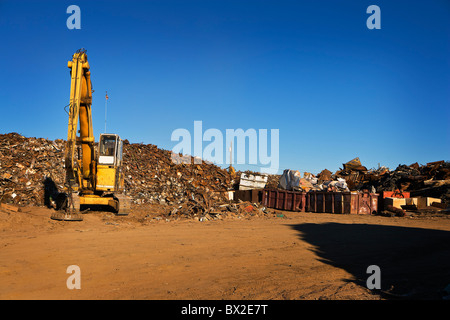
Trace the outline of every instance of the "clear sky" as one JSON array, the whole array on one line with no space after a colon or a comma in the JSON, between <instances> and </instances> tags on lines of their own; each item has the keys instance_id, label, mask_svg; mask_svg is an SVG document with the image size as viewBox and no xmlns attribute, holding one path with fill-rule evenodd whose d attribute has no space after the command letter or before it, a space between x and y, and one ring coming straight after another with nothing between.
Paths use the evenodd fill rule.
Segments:
<instances>
[{"instance_id":1,"label":"clear sky","mask_svg":"<svg viewBox=\"0 0 450 320\"><path fill-rule=\"evenodd\" d=\"M357 156L368 169L382 164L394 170L398 164L424 163L449 159L450 133L450 4L449 0L411 1L354 0L350 1L201 0L111 1L40 1L0 0L0 133L17 132L27 137L66 138L68 117L63 108L69 103L70 77L67 62L78 48L86 48L90 65L93 88L93 122L96 139L105 129L105 91L109 96L107 114L107 131L117 133L131 142L154 144L169 151L178 143L170 140L174 129L184 128L193 133L195 120L203 121L203 129L216 128L225 134L226 129L279 129L279 168L317 173L326 168L334 172L346 162ZM69 30L65 24L68 18L67 7L74 4L81 8L81 30ZM365 12L372 3L381 8L381 29L367 29L366 22L370 15ZM243 165L236 168L259 171L259 166Z\"/></svg>"}]
</instances>

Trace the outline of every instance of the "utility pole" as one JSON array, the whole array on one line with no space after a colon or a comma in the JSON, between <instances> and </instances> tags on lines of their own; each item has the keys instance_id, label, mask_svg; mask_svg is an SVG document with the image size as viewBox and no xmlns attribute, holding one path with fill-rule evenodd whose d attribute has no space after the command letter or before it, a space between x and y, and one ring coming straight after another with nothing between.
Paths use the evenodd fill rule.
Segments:
<instances>
[{"instance_id":1,"label":"utility pole","mask_svg":"<svg viewBox=\"0 0 450 320\"><path fill-rule=\"evenodd\" d=\"M105 99L105 129L104 133L106 133L106 129L107 117L107 102L109 98L107 94L107 90L106 92Z\"/></svg>"},{"instance_id":2,"label":"utility pole","mask_svg":"<svg viewBox=\"0 0 450 320\"><path fill-rule=\"evenodd\" d=\"M232 164L232 140L230 143L230 149L229 147L230 155L230 167Z\"/></svg>"},{"instance_id":3,"label":"utility pole","mask_svg":"<svg viewBox=\"0 0 450 320\"><path fill-rule=\"evenodd\" d=\"M232 140L230 143L230 149L229 147L230 155L230 160L229 171L231 178L234 175L235 171L233 167L232 166Z\"/></svg>"}]
</instances>

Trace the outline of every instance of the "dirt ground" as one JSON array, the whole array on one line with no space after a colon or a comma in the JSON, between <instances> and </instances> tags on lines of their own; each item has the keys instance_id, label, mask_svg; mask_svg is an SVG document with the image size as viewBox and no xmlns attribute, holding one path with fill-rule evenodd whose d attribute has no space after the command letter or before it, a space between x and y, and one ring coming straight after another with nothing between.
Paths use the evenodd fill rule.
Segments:
<instances>
[{"instance_id":1,"label":"dirt ground","mask_svg":"<svg viewBox=\"0 0 450 320\"><path fill-rule=\"evenodd\" d=\"M286 212L266 216L242 218L232 217L208 221L160 217L151 207L134 208L129 216L120 217L108 212L92 212L84 215L84 220L79 222L63 222L50 219L52 208L23 208L21 212L0 212L0 299L109 299L210 300L214 299L237 300L269 299L282 300L304 299L353 300L408 299L443 299L444 289L450 282L450 220L448 216L393 217ZM380 266L381 290L369 290L365 284L371 274L366 271L370 265ZM71 265L79 265L81 289L68 289L66 282L71 275L66 270Z\"/></svg>"}]
</instances>

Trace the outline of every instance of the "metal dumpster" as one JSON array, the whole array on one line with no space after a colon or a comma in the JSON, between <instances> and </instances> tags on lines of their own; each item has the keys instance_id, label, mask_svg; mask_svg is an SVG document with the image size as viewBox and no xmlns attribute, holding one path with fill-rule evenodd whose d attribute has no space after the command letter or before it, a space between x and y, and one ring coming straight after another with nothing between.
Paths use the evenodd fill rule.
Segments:
<instances>
[{"instance_id":1,"label":"metal dumpster","mask_svg":"<svg viewBox=\"0 0 450 320\"><path fill-rule=\"evenodd\" d=\"M335 213L352 214L373 214L378 212L378 194L376 194L365 192L341 192L341 199L339 199L339 196L336 196L335 201Z\"/></svg>"},{"instance_id":2,"label":"metal dumpster","mask_svg":"<svg viewBox=\"0 0 450 320\"><path fill-rule=\"evenodd\" d=\"M283 190L278 190L264 189L262 192L262 204L267 207L281 210L294 211L306 211L306 194L302 192L291 191Z\"/></svg>"},{"instance_id":3,"label":"metal dumpster","mask_svg":"<svg viewBox=\"0 0 450 320\"><path fill-rule=\"evenodd\" d=\"M326 192L321 192L315 191L313 192L308 192L307 197L308 197L307 206L307 211L310 212L324 212L324 193Z\"/></svg>"},{"instance_id":4,"label":"metal dumpster","mask_svg":"<svg viewBox=\"0 0 450 320\"><path fill-rule=\"evenodd\" d=\"M330 192L315 191L307 193L307 206L306 211L310 212L321 213L352 214L372 214L378 212L378 194L374 194L365 192Z\"/></svg>"},{"instance_id":5,"label":"metal dumpster","mask_svg":"<svg viewBox=\"0 0 450 320\"><path fill-rule=\"evenodd\" d=\"M381 191L378 198L378 211L380 212L384 210L384 199L387 198L410 198L410 192L400 191L401 190L397 190L393 191Z\"/></svg>"},{"instance_id":6,"label":"metal dumpster","mask_svg":"<svg viewBox=\"0 0 450 320\"><path fill-rule=\"evenodd\" d=\"M307 211L311 212L322 213L334 213L334 192L312 191L314 192L308 192L307 197Z\"/></svg>"},{"instance_id":7,"label":"metal dumpster","mask_svg":"<svg viewBox=\"0 0 450 320\"><path fill-rule=\"evenodd\" d=\"M295 211L299 211L304 212L306 211L306 193L302 192L295 192L294 195L293 204Z\"/></svg>"},{"instance_id":8,"label":"metal dumpster","mask_svg":"<svg viewBox=\"0 0 450 320\"><path fill-rule=\"evenodd\" d=\"M251 190L236 190L234 193L234 199L238 200L247 201L254 203L258 203L262 201L262 189L255 189Z\"/></svg>"},{"instance_id":9,"label":"metal dumpster","mask_svg":"<svg viewBox=\"0 0 450 320\"><path fill-rule=\"evenodd\" d=\"M276 190L263 190L263 205L270 208L276 208L276 204L278 196L278 191Z\"/></svg>"},{"instance_id":10,"label":"metal dumpster","mask_svg":"<svg viewBox=\"0 0 450 320\"><path fill-rule=\"evenodd\" d=\"M333 196L334 204L334 213L339 214L343 214L344 212L344 198L342 194L343 193L339 193L335 192Z\"/></svg>"},{"instance_id":11,"label":"metal dumpster","mask_svg":"<svg viewBox=\"0 0 450 320\"><path fill-rule=\"evenodd\" d=\"M334 202L335 192L327 192L325 193L324 194L324 212L327 213L335 213Z\"/></svg>"},{"instance_id":12,"label":"metal dumpster","mask_svg":"<svg viewBox=\"0 0 450 320\"><path fill-rule=\"evenodd\" d=\"M358 214L374 214L378 212L378 194L369 193L367 192L359 193Z\"/></svg>"},{"instance_id":13,"label":"metal dumpster","mask_svg":"<svg viewBox=\"0 0 450 320\"><path fill-rule=\"evenodd\" d=\"M358 198L359 194L356 192L343 192L341 193L342 199L342 212L340 213L347 214L357 214L358 212Z\"/></svg>"}]
</instances>

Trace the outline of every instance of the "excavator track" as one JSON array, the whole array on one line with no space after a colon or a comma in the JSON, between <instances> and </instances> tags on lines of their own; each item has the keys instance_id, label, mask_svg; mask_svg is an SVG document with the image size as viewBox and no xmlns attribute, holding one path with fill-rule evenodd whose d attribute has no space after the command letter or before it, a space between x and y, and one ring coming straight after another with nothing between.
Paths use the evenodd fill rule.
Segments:
<instances>
[{"instance_id":1,"label":"excavator track","mask_svg":"<svg viewBox=\"0 0 450 320\"><path fill-rule=\"evenodd\" d=\"M117 202L118 200L118 210L116 211L116 215L128 215L131 209L131 198L123 194L115 194L114 197Z\"/></svg>"}]
</instances>

